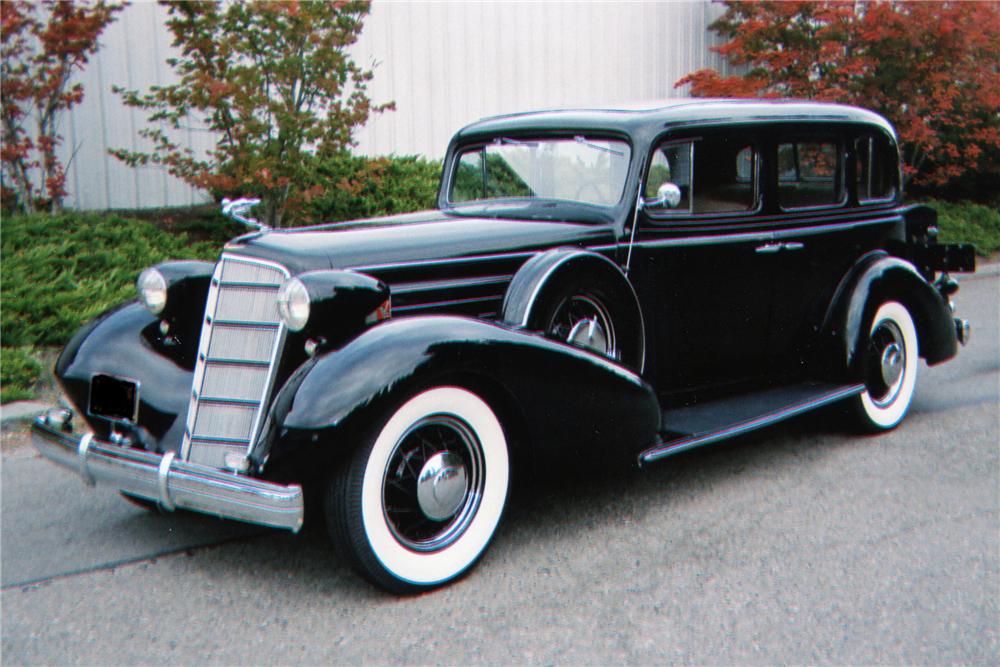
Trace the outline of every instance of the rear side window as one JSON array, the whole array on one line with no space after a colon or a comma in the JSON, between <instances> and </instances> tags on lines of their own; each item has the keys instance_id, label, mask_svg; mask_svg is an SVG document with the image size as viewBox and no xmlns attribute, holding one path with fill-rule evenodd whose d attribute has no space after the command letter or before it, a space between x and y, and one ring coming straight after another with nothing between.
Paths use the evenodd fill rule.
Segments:
<instances>
[{"instance_id":1,"label":"rear side window","mask_svg":"<svg viewBox=\"0 0 1000 667\"><path fill-rule=\"evenodd\" d=\"M855 164L855 176L858 202L865 203L890 200L895 196L898 167L895 152L884 137L868 134L856 139L854 148Z\"/></svg>"},{"instance_id":2,"label":"rear side window","mask_svg":"<svg viewBox=\"0 0 1000 667\"><path fill-rule=\"evenodd\" d=\"M785 209L808 208L841 204L844 199L842 169L838 142L828 141L800 141L779 143L777 152L778 174L778 193L779 205Z\"/></svg>"}]
</instances>

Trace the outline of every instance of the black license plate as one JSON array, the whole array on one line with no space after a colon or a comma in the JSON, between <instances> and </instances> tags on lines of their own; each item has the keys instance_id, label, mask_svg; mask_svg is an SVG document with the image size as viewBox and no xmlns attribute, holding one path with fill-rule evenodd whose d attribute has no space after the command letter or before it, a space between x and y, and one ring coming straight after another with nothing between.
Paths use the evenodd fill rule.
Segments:
<instances>
[{"instance_id":1,"label":"black license plate","mask_svg":"<svg viewBox=\"0 0 1000 667\"><path fill-rule=\"evenodd\" d=\"M121 379L105 375L96 375L92 377L90 392L89 413L93 415L118 420L136 421L138 410L138 385L133 381Z\"/></svg>"}]
</instances>

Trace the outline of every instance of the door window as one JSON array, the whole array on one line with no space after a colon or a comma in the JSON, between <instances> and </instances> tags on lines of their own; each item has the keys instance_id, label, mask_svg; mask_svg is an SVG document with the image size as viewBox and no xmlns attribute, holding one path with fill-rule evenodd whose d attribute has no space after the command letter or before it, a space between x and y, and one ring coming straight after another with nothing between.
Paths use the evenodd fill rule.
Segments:
<instances>
[{"instance_id":1,"label":"door window","mask_svg":"<svg viewBox=\"0 0 1000 667\"><path fill-rule=\"evenodd\" d=\"M808 208L835 205L843 202L843 193L839 146L836 142L813 141L779 143L777 152L778 174L778 193L779 205L785 209Z\"/></svg>"},{"instance_id":2,"label":"door window","mask_svg":"<svg viewBox=\"0 0 1000 667\"><path fill-rule=\"evenodd\" d=\"M754 210L757 204L758 182L758 152L752 144L729 137L714 137L691 142L674 142L663 144L654 151L644 191L648 199L656 198L660 185L671 182L681 190L681 201L676 207L650 209L654 215L684 213L736 213Z\"/></svg>"}]
</instances>

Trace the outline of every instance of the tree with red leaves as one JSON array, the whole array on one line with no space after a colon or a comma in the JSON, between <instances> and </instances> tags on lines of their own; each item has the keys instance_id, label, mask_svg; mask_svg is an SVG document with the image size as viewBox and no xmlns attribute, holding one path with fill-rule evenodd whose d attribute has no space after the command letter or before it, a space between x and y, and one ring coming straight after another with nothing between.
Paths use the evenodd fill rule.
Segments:
<instances>
[{"instance_id":1,"label":"tree with red leaves","mask_svg":"<svg viewBox=\"0 0 1000 667\"><path fill-rule=\"evenodd\" d=\"M730 40L714 49L744 71L738 76L723 77L713 70L701 69L681 79L676 86L690 84L694 96L803 98L846 103L872 109L887 117L897 127L904 153L906 178L919 186L942 186L973 174L996 184L1000 171L1000 4L992 2L830 2L728 2L725 13L710 28Z\"/></svg>"},{"instance_id":2,"label":"tree with red leaves","mask_svg":"<svg viewBox=\"0 0 1000 667\"><path fill-rule=\"evenodd\" d=\"M17 208L30 213L43 206L54 212L60 209L65 195L65 169L55 153L63 140L58 128L59 116L83 100L83 84L71 84L72 76L84 67L99 47L98 38L123 7L123 3L111 3L100 0L89 5L63 0L45 0L39 3L22 0L4 0L0 5L0 25L2 92L2 167L4 208ZM33 119L35 127L27 127Z\"/></svg>"}]
</instances>

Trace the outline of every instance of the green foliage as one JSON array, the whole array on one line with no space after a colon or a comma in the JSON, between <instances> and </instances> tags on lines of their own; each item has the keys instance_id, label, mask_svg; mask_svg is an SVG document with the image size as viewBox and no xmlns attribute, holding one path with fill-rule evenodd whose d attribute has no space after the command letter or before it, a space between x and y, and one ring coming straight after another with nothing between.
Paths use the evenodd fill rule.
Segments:
<instances>
[{"instance_id":1,"label":"green foliage","mask_svg":"<svg viewBox=\"0 0 1000 667\"><path fill-rule=\"evenodd\" d=\"M158 229L150 223L104 214L77 214L16 216L4 219L2 226L2 325L4 346L45 345L64 344L78 327L113 305L134 297L134 282L139 272L147 266L172 258L193 258L214 259L220 250L217 244L204 242L190 243L186 235L176 235Z\"/></svg>"},{"instance_id":2,"label":"green foliage","mask_svg":"<svg viewBox=\"0 0 1000 667\"><path fill-rule=\"evenodd\" d=\"M924 202L937 209L941 243L970 242L976 244L977 254L987 257L1000 250L1000 210L969 202L948 202L937 200Z\"/></svg>"},{"instance_id":3,"label":"green foliage","mask_svg":"<svg viewBox=\"0 0 1000 667\"><path fill-rule=\"evenodd\" d=\"M30 399L35 397L34 385L43 369L42 364L33 356L31 347L3 347L0 351L0 403Z\"/></svg>"},{"instance_id":4,"label":"green foliage","mask_svg":"<svg viewBox=\"0 0 1000 667\"><path fill-rule=\"evenodd\" d=\"M303 223L313 223L341 221L429 209L435 206L442 163L417 157L368 158L342 153L325 159L316 158L313 163L313 177L315 181L328 184L323 193L312 198L304 206Z\"/></svg>"},{"instance_id":5,"label":"green foliage","mask_svg":"<svg viewBox=\"0 0 1000 667\"><path fill-rule=\"evenodd\" d=\"M158 164L192 185L233 196L252 195L263 199L258 216L270 226L281 226L300 219L303 204L325 192L325 183L312 180L309 168L312 156L330 157L353 146L353 131L372 115L393 105L373 105L365 92L373 73L355 64L348 51L360 33L370 5L365 1L331 2L324 0L281 2L256 0L245 2L164 2L170 15L167 24L180 55L166 60L176 75L177 83L152 87L145 92L114 87L127 105L148 111L148 125L138 133L153 143L150 151L115 150L111 153L131 166ZM174 133L192 125L212 131L217 144L204 158L173 141Z\"/></svg>"}]
</instances>

